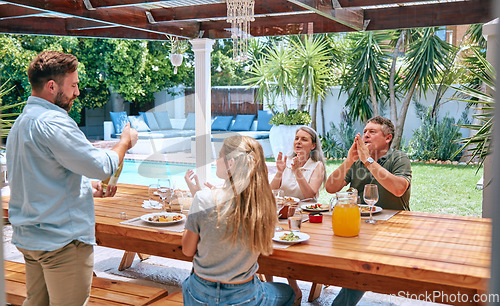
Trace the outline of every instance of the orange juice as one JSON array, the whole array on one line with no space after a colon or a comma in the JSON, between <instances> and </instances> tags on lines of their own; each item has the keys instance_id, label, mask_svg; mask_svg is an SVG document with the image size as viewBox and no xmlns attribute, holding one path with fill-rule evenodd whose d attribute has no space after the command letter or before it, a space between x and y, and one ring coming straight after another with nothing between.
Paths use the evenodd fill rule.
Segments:
<instances>
[{"instance_id":1,"label":"orange juice","mask_svg":"<svg viewBox=\"0 0 500 306\"><path fill-rule=\"evenodd\" d=\"M359 208L357 204L345 204L337 203L334 208L332 216L332 226L334 234L338 236L351 237L357 236L360 231L360 225L361 221Z\"/></svg>"}]
</instances>

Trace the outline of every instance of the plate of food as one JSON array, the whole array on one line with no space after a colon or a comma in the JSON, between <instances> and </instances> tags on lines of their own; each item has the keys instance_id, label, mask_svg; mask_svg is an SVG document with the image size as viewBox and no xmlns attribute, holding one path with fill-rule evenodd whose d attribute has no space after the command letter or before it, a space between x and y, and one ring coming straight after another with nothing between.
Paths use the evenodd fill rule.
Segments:
<instances>
[{"instance_id":1,"label":"plate of food","mask_svg":"<svg viewBox=\"0 0 500 306\"><path fill-rule=\"evenodd\" d=\"M186 219L186 216L182 214L178 213L158 212L160 213L151 213L140 216L141 220L147 223L155 225L169 225L174 224L180 222L185 219Z\"/></svg>"},{"instance_id":2,"label":"plate of food","mask_svg":"<svg viewBox=\"0 0 500 306\"><path fill-rule=\"evenodd\" d=\"M310 239L309 235L305 233L299 232L282 231L280 232L275 232L275 234L273 238L273 241L286 244L294 244L306 241Z\"/></svg>"},{"instance_id":3,"label":"plate of food","mask_svg":"<svg viewBox=\"0 0 500 306\"><path fill-rule=\"evenodd\" d=\"M368 205L362 204L358 204L358 205L360 208L361 215L365 216L370 214L370 206ZM377 206L373 206L372 209L372 214L380 213L383 209L381 207Z\"/></svg>"},{"instance_id":4,"label":"plate of food","mask_svg":"<svg viewBox=\"0 0 500 306\"><path fill-rule=\"evenodd\" d=\"M311 204L307 204L301 205L302 210L313 212L324 212L329 211L329 206L328 204L312 203Z\"/></svg>"}]
</instances>

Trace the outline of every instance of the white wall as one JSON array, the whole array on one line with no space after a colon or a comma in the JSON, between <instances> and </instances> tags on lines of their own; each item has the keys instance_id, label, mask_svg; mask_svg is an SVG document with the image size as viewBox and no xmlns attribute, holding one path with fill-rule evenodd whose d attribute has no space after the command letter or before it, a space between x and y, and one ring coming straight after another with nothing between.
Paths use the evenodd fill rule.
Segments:
<instances>
[{"instance_id":1,"label":"white wall","mask_svg":"<svg viewBox=\"0 0 500 306\"><path fill-rule=\"evenodd\" d=\"M347 99L347 95L343 92L339 97L340 86L332 87L331 93L325 98L324 104L325 122L326 131L330 130L330 122L333 122L337 127L340 122L342 110ZM415 106L413 100L407 112L403 135L405 141L407 142L411 139L414 130L418 128L421 124L421 120L417 117ZM461 116L466 107L466 103L454 100L444 103L439 110L438 117L443 118L446 114L458 120ZM435 97L435 93L428 93L427 97L423 97L418 101L427 107L433 105ZM445 94L441 102L442 103L448 100L453 94L455 90L449 89ZM317 128L318 132L322 131L321 119L318 117ZM383 114L384 117L390 118L390 111L388 107ZM462 133L463 137L468 136L469 130L466 129L462 129ZM362 129L363 124L357 122L356 126ZM471 117L471 112L469 112L469 120ZM318 116L319 114L319 107L318 109Z\"/></svg>"}]
</instances>

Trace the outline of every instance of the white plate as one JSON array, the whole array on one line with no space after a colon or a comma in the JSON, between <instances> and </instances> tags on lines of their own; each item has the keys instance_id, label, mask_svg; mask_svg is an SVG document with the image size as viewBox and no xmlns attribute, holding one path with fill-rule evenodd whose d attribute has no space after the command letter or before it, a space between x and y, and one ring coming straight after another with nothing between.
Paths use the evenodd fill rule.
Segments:
<instances>
[{"instance_id":1,"label":"white plate","mask_svg":"<svg viewBox=\"0 0 500 306\"><path fill-rule=\"evenodd\" d=\"M308 234L300 232L294 232L294 234L298 236L300 239L296 241L285 241L280 239L283 235L288 234L291 232L289 231L282 231L280 232L275 232L275 234L273 238L273 241L286 244L294 244L306 241L310 239L310 237Z\"/></svg>"},{"instance_id":2,"label":"white plate","mask_svg":"<svg viewBox=\"0 0 500 306\"><path fill-rule=\"evenodd\" d=\"M157 225L169 225L177 223L182 221L186 219L186 216L182 214L177 213L173 213L163 212L164 213L159 212L157 213L151 213L143 215L140 217L142 221L146 222L150 224ZM183 218L182 219L175 221L164 222L160 222L150 221L149 218L155 216L160 216L158 215L169 216L180 216Z\"/></svg>"},{"instance_id":3,"label":"white plate","mask_svg":"<svg viewBox=\"0 0 500 306\"><path fill-rule=\"evenodd\" d=\"M371 212L373 213L372 214L380 213L383 209L382 208L378 206L374 206L375 210ZM365 216L369 216L370 212L368 211L361 211L361 215ZM359 207L369 207L369 205L362 204L358 204Z\"/></svg>"},{"instance_id":4,"label":"white plate","mask_svg":"<svg viewBox=\"0 0 500 306\"><path fill-rule=\"evenodd\" d=\"M324 212L329 211L328 206L327 204L322 204L321 203L322 207L317 209L310 208L313 205L317 204L315 203L309 203L311 204L307 204L301 205L301 209L306 211L315 212ZM306 207L310 207L308 208Z\"/></svg>"}]
</instances>

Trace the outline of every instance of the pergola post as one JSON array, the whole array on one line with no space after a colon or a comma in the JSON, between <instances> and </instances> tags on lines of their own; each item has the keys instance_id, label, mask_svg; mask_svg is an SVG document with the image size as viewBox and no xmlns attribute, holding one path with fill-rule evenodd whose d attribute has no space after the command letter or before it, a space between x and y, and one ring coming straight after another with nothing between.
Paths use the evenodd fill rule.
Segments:
<instances>
[{"instance_id":1,"label":"pergola post","mask_svg":"<svg viewBox=\"0 0 500 306\"><path fill-rule=\"evenodd\" d=\"M192 49L195 55L195 132L196 142L195 140L196 152L196 172L201 184L208 181L212 159L211 138L211 53L214 40L208 39L194 39L190 41L193 47Z\"/></svg>"},{"instance_id":2,"label":"pergola post","mask_svg":"<svg viewBox=\"0 0 500 306\"><path fill-rule=\"evenodd\" d=\"M495 203L494 189L491 183L494 175L493 167L492 163L492 159L489 155L484 161L483 174L483 192L482 215L484 217L492 217L492 203ZM486 58L489 63L494 67L496 67L496 58L498 50L498 38L496 33L496 29L498 24L498 19L494 19L494 20L483 25L483 35L487 41L487 47Z\"/></svg>"}]
</instances>

